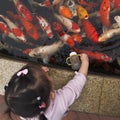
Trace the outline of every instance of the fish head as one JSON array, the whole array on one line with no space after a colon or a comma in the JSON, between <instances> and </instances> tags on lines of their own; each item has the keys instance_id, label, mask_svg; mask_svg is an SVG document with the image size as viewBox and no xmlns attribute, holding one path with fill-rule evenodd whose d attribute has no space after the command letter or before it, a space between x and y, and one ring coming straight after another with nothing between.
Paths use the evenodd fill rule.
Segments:
<instances>
[{"instance_id":1,"label":"fish head","mask_svg":"<svg viewBox=\"0 0 120 120\"><path fill-rule=\"evenodd\" d=\"M115 16L114 19L117 23L120 23L120 16Z\"/></svg>"},{"instance_id":2,"label":"fish head","mask_svg":"<svg viewBox=\"0 0 120 120\"><path fill-rule=\"evenodd\" d=\"M76 33L80 32L80 28L78 24L74 22L72 22L72 30L74 30L74 32L78 32Z\"/></svg>"},{"instance_id":3,"label":"fish head","mask_svg":"<svg viewBox=\"0 0 120 120\"><path fill-rule=\"evenodd\" d=\"M78 17L81 19L88 19L89 16L87 10L81 6L79 5L77 5L77 9Z\"/></svg>"}]
</instances>

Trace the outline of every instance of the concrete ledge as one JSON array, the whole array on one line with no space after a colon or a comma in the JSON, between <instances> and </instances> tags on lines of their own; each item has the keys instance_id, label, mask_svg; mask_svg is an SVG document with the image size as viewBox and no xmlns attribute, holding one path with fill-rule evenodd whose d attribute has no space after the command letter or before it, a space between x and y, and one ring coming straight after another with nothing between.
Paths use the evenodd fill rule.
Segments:
<instances>
[{"instance_id":1,"label":"concrete ledge","mask_svg":"<svg viewBox=\"0 0 120 120\"><path fill-rule=\"evenodd\" d=\"M105 76L89 74L87 82L81 94L81 95L70 108L71 110L75 110L83 112L92 113L96 113L101 115L105 115L117 117L120 117L120 78L117 78ZM16 61L10 60L9 60L2 58L0 60L1 65L0 68L0 94L4 94L4 85L7 84L11 76L18 70L27 63L23 62ZM55 89L59 88L66 84L69 80L73 78L75 72L66 70L55 68L50 68L50 69L49 73L52 78L54 81Z\"/></svg>"}]
</instances>

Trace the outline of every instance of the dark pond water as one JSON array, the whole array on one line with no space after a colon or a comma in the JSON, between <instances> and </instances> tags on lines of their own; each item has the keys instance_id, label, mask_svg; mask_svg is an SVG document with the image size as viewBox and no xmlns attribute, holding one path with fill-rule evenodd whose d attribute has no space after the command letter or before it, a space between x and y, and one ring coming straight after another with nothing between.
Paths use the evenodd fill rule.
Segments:
<instances>
[{"instance_id":1,"label":"dark pond water","mask_svg":"<svg viewBox=\"0 0 120 120\"><path fill-rule=\"evenodd\" d=\"M70 52L75 51L79 54L84 53L88 54L90 60L90 64L89 71L95 73L103 73L107 75L116 75L120 76L120 8L120 4L119 0L115 0L116 4L111 0L18 0L2 0L0 6L0 54L17 59L26 60L31 62L35 62L41 64L60 67L61 68L72 69L70 65L69 67L66 62L66 58L69 56ZM30 13L32 19L26 17Z\"/></svg>"}]
</instances>

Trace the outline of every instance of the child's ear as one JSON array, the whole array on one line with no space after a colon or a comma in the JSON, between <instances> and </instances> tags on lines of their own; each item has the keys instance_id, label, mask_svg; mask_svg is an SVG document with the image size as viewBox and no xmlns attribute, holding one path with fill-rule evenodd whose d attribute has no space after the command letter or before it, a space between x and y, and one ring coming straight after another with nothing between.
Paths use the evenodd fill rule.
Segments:
<instances>
[{"instance_id":1,"label":"child's ear","mask_svg":"<svg viewBox=\"0 0 120 120\"><path fill-rule=\"evenodd\" d=\"M45 66L40 67L43 69L41 70L45 70L43 71L47 72L49 71L49 68Z\"/></svg>"},{"instance_id":2,"label":"child's ear","mask_svg":"<svg viewBox=\"0 0 120 120\"><path fill-rule=\"evenodd\" d=\"M50 99L54 99L55 98L55 94L52 90L50 93Z\"/></svg>"}]
</instances>

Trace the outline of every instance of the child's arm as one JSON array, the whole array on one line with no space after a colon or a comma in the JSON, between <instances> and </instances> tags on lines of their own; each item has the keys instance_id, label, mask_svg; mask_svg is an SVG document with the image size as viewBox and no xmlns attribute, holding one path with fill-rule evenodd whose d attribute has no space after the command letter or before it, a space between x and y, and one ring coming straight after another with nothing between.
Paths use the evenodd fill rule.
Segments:
<instances>
[{"instance_id":1,"label":"child's arm","mask_svg":"<svg viewBox=\"0 0 120 120\"><path fill-rule=\"evenodd\" d=\"M83 53L82 53L80 57L81 61L81 65L80 68L78 72L79 72L85 75L86 76L87 76L89 64L89 60L87 55Z\"/></svg>"}]
</instances>

